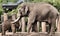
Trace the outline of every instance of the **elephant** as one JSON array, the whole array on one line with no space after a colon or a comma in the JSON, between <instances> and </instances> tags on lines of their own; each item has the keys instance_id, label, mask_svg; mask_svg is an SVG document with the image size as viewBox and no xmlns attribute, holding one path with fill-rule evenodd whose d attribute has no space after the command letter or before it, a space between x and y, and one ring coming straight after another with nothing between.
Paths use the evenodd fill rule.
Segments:
<instances>
[{"instance_id":1,"label":"elephant","mask_svg":"<svg viewBox=\"0 0 60 36\"><path fill-rule=\"evenodd\" d=\"M23 17L28 16L28 21L27 25L28 23L27 28L27 32L29 33L32 25L34 25L34 28L35 32L39 32L38 31L36 27L38 27L36 25L37 21L41 22L45 21L43 22L48 22L50 25L50 30L49 35L52 35L54 32L54 26L56 22L56 18L58 18L59 14L58 10L53 6L50 4L45 2L41 2L39 3L22 3L20 9L19 7L18 11L20 14L18 18L12 22L10 23L15 23L21 19Z\"/></svg>"},{"instance_id":2,"label":"elephant","mask_svg":"<svg viewBox=\"0 0 60 36\"><path fill-rule=\"evenodd\" d=\"M5 34L6 31L11 29L14 35L15 31L16 33L16 27L18 30L20 25L19 22L12 24L11 22L13 21L11 17L13 16L9 16L9 19L2 22L2 35L6 35Z\"/></svg>"}]
</instances>

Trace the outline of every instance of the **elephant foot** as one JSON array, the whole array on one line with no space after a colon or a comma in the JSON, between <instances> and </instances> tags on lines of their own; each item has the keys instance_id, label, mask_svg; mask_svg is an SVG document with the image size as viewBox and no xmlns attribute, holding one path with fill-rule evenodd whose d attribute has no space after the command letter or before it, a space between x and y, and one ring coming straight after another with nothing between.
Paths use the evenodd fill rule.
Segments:
<instances>
[{"instance_id":1,"label":"elephant foot","mask_svg":"<svg viewBox=\"0 0 60 36\"><path fill-rule=\"evenodd\" d=\"M51 36L53 35L48 35Z\"/></svg>"},{"instance_id":2,"label":"elephant foot","mask_svg":"<svg viewBox=\"0 0 60 36\"><path fill-rule=\"evenodd\" d=\"M49 34L49 36L54 36L51 34Z\"/></svg>"},{"instance_id":3,"label":"elephant foot","mask_svg":"<svg viewBox=\"0 0 60 36\"><path fill-rule=\"evenodd\" d=\"M5 36L5 34L1 34L1 36Z\"/></svg>"},{"instance_id":4,"label":"elephant foot","mask_svg":"<svg viewBox=\"0 0 60 36\"><path fill-rule=\"evenodd\" d=\"M1 35L4 36L6 35Z\"/></svg>"}]
</instances>

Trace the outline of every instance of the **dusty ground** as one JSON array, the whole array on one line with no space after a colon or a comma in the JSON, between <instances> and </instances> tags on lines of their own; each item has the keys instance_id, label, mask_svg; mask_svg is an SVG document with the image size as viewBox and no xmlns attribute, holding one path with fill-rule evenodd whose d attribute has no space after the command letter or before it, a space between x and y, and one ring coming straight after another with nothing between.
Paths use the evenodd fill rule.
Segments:
<instances>
[{"instance_id":1,"label":"dusty ground","mask_svg":"<svg viewBox=\"0 0 60 36\"><path fill-rule=\"evenodd\" d=\"M27 32L17 32L14 34L11 32L6 32L6 35L4 36L8 35L6 36L42 36L40 35L46 36L47 33L37 33L33 32L28 34ZM1 36L1 32L0 35Z\"/></svg>"},{"instance_id":2,"label":"dusty ground","mask_svg":"<svg viewBox=\"0 0 60 36\"><path fill-rule=\"evenodd\" d=\"M34 32L29 33L25 32L17 32L14 34L11 32L7 32L5 36L49 36L47 33L43 32L36 33ZM56 32L53 36L60 36L60 32ZM1 36L1 32L0 35Z\"/></svg>"},{"instance_id":3,"label":"dusty ground","mask_svg":"<svg viewBox=\"0 0 60 36\"><path fill-rule=\"evenodd\" d=\"M6 35L12 35L14 33L10 32L6 32ZM1 36L2 33L0 33L0 36Z\"/></svg>"}]
</instances>

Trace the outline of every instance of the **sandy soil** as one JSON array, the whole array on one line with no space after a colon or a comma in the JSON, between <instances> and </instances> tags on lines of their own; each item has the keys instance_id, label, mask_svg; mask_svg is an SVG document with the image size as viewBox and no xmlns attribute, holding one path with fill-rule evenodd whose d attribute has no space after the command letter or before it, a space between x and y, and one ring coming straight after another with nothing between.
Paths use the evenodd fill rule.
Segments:
<instances>
[{"instance_id":1,"label":"sandy soil","mask_svg":"<svg viewBox=\"0 0 60 36\"><path fill-rule=\"evenodd\" d=\"M14 33L10 32L6 32L6 35L12 35ZM0 36L1 36L2 33L0 33Z\"/></svg>"}]
</instances>

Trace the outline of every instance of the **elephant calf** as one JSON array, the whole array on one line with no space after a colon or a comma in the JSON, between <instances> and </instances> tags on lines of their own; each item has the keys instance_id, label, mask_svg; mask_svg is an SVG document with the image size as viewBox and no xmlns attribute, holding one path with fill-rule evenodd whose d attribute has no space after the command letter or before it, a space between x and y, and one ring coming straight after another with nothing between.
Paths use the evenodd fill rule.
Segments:
<instances>
[{"instance_id":1,"label":"elephant calf","mask_svg":"<svg viewBox=\"0 0 60 36\"><path fill-rule=\"evenodd\" d=\"M18 27L20 26L18 22L13 24L11 23L12 21L13 20L9 19L3 22L2 23L2 35L5 35L5 32L8 30L12 29L12 32L15 33L16 32L16 28L20 28Z\"/></svg>"}]
</instances>

